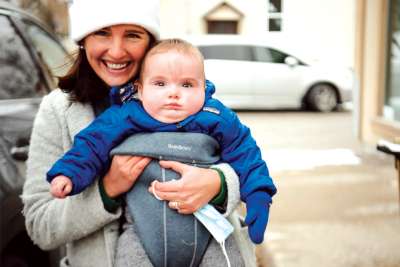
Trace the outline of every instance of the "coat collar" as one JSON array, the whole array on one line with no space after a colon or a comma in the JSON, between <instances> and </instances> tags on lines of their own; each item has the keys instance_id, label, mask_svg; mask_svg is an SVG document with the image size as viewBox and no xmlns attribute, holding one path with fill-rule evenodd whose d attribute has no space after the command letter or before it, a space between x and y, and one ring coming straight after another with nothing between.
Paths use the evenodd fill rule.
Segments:
<instances>
[{"instance_id":1,"label":"coat collar","mask_svg":"<svg viewBox=\"0 0 400 267\"><path fill-rule=\"evenodd\" d=\"M91 105L89 104L84 104L76 102L72 102L69 106L66 111L66 115L67 125L71 139L72 141L74 137L74 136L89 125L94 119L95 118L93 109Z\"/></svg>"}]
</instances>

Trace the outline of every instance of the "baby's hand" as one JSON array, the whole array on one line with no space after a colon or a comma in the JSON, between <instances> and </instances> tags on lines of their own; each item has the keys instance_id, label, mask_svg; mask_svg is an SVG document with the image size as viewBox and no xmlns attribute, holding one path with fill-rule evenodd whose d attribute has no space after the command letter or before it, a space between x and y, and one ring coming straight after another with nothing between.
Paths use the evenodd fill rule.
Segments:
<instances>
[{"instance_id":1,"label":"baby's hand","mask_svg":"<svg viewBox=\"0 0 400 267\"><path fill-rule=\"evenodd\" d=\"M51 186L50 191L53 196L57 198L65 198L72 190L72 182L68 177L61 175L57 176L51 181Z\"/></svg>"},{"instance_id":2,"label":"baby's hand","mask_svg":"<svg viewBox=\"0 0 400 267\"><path fill-rule=\"evenodd\" d=\"M248 196L246 202L247 214L244 222L248 225L248 232L251 239L255 244L259 244L263 242L265 232L269 217L269 208L271 199L267 193L258 191L259 192L254 192Z\"/></svg>"}]
</instances>

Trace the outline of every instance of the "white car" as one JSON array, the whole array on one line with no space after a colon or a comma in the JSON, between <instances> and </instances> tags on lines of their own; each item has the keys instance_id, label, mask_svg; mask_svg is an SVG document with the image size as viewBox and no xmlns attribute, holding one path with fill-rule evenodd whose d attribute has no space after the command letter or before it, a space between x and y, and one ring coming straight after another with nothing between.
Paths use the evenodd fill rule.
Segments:
<instances>
[{"instance_id":1,"label":"white car","mask_svg":"<svg viewBox=\"0 0 400 267\"><path fill-rule=\"evenodd\" d=\"M352 92L354 81L354 72L348 68L336 69L332 67L328 68L318 65L309 64L271 44L262 41L256 42L242 36L218 35L209 35L200 37L188 36L182 38L197 46L204 55L206 78L213 82L216 87L215 97L221 100L224 104L233 109L258 109L309 108L316 111L327 112L334 110L343 102L352 101Z\"/></svg>"}]
</instances>

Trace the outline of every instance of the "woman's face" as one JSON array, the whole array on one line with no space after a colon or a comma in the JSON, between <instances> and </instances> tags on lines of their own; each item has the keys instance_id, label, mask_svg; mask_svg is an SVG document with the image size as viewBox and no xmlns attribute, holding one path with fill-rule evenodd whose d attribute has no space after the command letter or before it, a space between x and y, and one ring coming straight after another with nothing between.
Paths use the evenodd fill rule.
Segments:
<instances>
[{"instance_id":1,"label":"woman's face","mask_svg":"<svg viewBox=\"0 0 400 267\"><path fill-rule=\"evenodd\" d=\"M89 64L95 72L104 82L110 86L116 86L124 84L135 76L139 70L141 62L149 46L150 40L149 34L140 26L124 24L125 25L117 25L101 29L87 36L84 40L84 46Z\"/></svg>"}]
</instances>

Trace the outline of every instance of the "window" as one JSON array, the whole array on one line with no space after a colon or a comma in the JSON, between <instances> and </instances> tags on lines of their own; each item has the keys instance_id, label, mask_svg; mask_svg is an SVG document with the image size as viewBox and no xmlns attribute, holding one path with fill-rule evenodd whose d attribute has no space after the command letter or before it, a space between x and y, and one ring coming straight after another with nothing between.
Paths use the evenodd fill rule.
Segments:
<instances>
[{"instance_id":1,"label":"window","mask_svg":"<svg viewBox=\"0 0 400 267\"><path fill-rule=\"evenodd\" d=\"M400 121L400 0L391 0L390 17L390 23L389 32L390 44L390 49L388 67L388 75L386 91L385 97L384 116L385 118L391 120Z\"/></svg>"},{"instance_id":2,"label":"window","mask_svg":"<svg viewBox=\"0 0 400 267\"><path fill-rule=\"evenodd\" d=\"M208 33L211 34L237 34L238 22L236 21L208 21Z\"/></svg>"},{"instance_id":3,"label":"window","mask_svg":"<svg viewBox=\"0 0 400 267\"><path fill-rule=\"evenodd\" d=\"M268 31L282 31L282 0L269 0L268 3Z\"/></svg>"},{"instance_id":4,"label":"window","mask_svg":"<svg viewBox=\"0 0 400 267\"><path fill-rule=\"evenodd\" d=\"M240 21L241 21L243 17L243 13L232 5L224 1L213 8L203 16L205 20L207 28L207 34L238 34Z\"/></svg>"},{"instance_id":5,"label":"window","mask_svg":"<svg viewBox=\"0 0 400 267\"><path fill-rule=\"evenodd\" d=\"M42 82L39 79L39 74L36 66L33 61L29 52L23 41L15 30L14 26L6 16L0 15L0 82L0 100L20 98L28 98L37 94L36 92L40 90L43 86Z\"/></svg>"},{"instance_id":6,"label":"window","mask_svg":"<svg viewBox=\"0 0 400 267\"><path fill-rule=\"evenodd\" d=\"M252 49L254 49L255 57L256 61L261 62L273 62L273 61L272 57L268 48L259 46L257 46Z\"/></svg>"},{"instance_id":7,"label":"window","mask_svg":"<svg viewBox=\"0 0 400 267\"><path fill-rule=\"evenodd\" d=\"M208 46L199 46L199 49L203 55L205 59L214 59L231 60L254 61L254 56L252 51L252 47L248 46L232 45L210 45Z\"/></svg>"},{"instance_id":8,"label":"window","mask_svg":"<svg viewBox=\"0 0 400 267\"><path fill-rule=\"evenodd\" d=\"M285 63L285 58L289 56L289 55L271 48L265 47L255 47L255 49L256 57L257 61L264 62L277 63L281 64Z\"/></svg>"},{"instance_id":9,"label":"window","mask_svg":"<svg viewBox=\"0 0 400 267\"><path fill-rule=\"evenodd\" d=\"M67 56L66 52L62 46L56 41L46 32L30 21L24 20L25 29L37 52L39 56L49 68L53 76L63 76L67 71L66 67L65 62L67 62Z\"/></svg>"}]
</instances>

